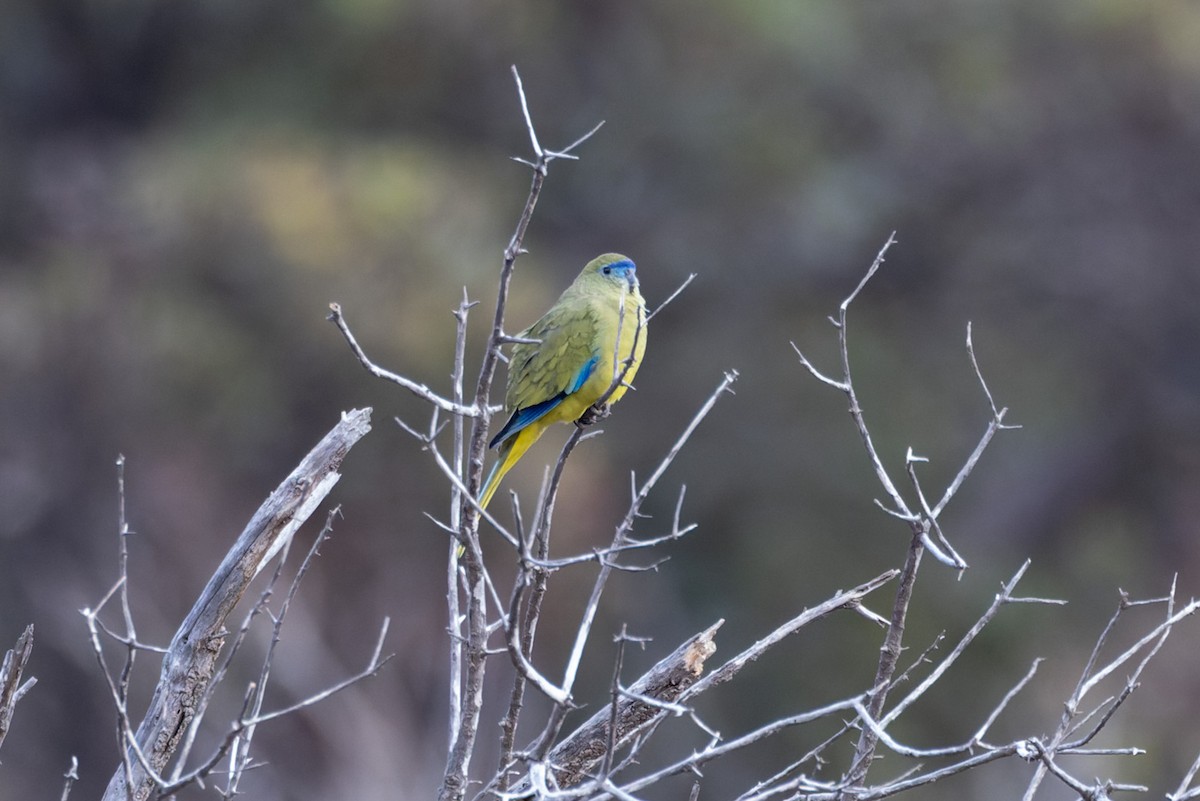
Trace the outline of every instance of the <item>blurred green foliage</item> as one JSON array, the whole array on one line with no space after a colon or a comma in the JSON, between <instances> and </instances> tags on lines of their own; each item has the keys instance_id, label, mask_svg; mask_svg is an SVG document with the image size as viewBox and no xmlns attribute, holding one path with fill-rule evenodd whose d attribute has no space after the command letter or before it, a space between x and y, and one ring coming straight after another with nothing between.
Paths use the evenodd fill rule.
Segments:
<instances>
[{"instance_id":1,"label":"blurred green foliage","mask_svg":"<svg viewBox=\"0 0 1200 801\"><path fill-rule=\"evenodd\" d=\"M345 517L303 592L276 668L280 706L330 682L363 662L379 616L392 615L396 662L378 679L263 734L251 798L427 798L440 776L445 729L444 540L421 513L445 514L446 490L430 460L390 418L426 425L423 405L363 373L324 314L338 300L368 353L387 366L448 392L455 307L465 289L474 300L469 374L475 375L503 250L527 189L526 140L508 68L519 65L544 145L562 146L605 118L579 163L554 163L513 283L510 329L532 322L590 256L612 249L633 255L652 307L693 271L697 282L657 319L638 389L572 461L557 516L561 552L605 542L626 494L628 469L645 475L728 367L743 375L672 469L643 534L671 516L678 484L688 485L685 517L701 526L656 574L620 577L596 630L585 697L598 704L607 686L613 630L654 636L646 662L719 616L730 619L717 641L726 656L799 610L901 561L905 532L870 503L879 494L840 396L807 377L787 343L793 339L822 367L835 368L834 332L825 321L894 228L901 242L849 315L855 375L878 446L897 472L907 446L934 460L923 472L932 487L951 478L982 432L988 413L962 344L968 319L991 390L1024 429L999 436L944 522L972 568L962 580L926 564L909 626L914 655L944 629L954 641L1028 555L1028 591L1070 599L1067 609L1007 609L901 734L922 745L962 740L1037 654L1051 659L1001 727L1006 737L1049 730L1121 587L1138 596L1196 592L1200 555L1200 268L1200 6L1165 2L665 2L496 3L279 0L10 0L0 8L0 647L34 621L38 633L30 672L42 680L18 709L0 770L4 798L51 797L72 753L82 762L76 797L94 797L116 765L112 714L76 609L95 603L116 577L115 455L127 455L134 602L143 639L164 642L253 508L345 408L374 405L377 430L352 453L337 492ZM840 619L819 624L702 710L726 734L867 686L879 634L864 621ZM1170 791L1196 752L1194 633L1184 628L1105 741L1149 748L1149 756L1096 768ZM802 732L711 771L704 794L726 797L812 745L819 733ZM1028 768L994 765L922 797L1013 797ZM580 607L582 578L552 597L538 656L557 665ZM530 499L556 441L514 470L512 485ZM143 655L135 690L147 693L158 672Z\"/></svg>"}]
</instances>

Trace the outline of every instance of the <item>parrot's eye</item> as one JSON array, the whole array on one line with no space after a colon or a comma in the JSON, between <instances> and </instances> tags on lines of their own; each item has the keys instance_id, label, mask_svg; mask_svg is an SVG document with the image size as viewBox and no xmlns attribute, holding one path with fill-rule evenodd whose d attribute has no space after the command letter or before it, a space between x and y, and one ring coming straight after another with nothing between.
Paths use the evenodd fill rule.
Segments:
<instances>
[{"instance_id":1,"label":"parrot's eye","mask_svg":"<svg viewBox=\"0 0 1200 801\"><path fill-rule=\"evenodd\" d=\"M607 275L611 274L612 270L611 266L606 266L603 268L603 272L606 276Z\"/></svg>"}]
</instances>

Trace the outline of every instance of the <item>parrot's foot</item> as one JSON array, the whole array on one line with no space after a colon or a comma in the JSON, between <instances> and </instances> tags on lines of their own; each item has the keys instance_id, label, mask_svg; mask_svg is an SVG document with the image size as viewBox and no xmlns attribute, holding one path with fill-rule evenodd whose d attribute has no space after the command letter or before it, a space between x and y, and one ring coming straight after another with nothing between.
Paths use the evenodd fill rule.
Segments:
<instances>
[{"instance_id":1,"label":"parrot's foot","mask_svg":"<svg viewBox=\"0 0 1200 801\"><path fill-rule=\"evenodd\" d=\"M607 418L611 413L611 405L606 403L589 407L578 419L575 423L580 427L588 426Z\"/></svg>"}]
</instances>

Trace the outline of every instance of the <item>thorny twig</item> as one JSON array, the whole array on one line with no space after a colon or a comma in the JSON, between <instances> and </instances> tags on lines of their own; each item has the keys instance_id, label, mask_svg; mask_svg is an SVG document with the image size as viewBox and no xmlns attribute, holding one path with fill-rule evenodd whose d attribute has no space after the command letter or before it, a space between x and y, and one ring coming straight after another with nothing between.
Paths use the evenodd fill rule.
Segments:
<instances>
[{"instance_id":1,"label":"thorny twig","mask_svg":"<svg viewBox=\"0 0 1200 801\"><path fill-rule=\"evenodd\" d=\"M1031 801L1048 772L1062 779L1061 768L1054 763L1053 756L1068 751L1076 751L1089 743L1137 687L1142 672L1164 644L1174 625L1184 618L1193 615L1200 607L1200 602L1193 600L1179 610L1175 611L1175 583L1172 581L1171 591L1166 597L1152 600L1148 603L1165 605L1167 612L1165 620L1107 663L1100 666L1099 655L1119 620L1126 611L1136 606L1145 606L1148 602L1131 602L1123 592L1118 608L1100 635L1071 696L1065 704L1058 726L1054 732L1045 742L1036 741L1037 753L1040 760L1023 797L1024 801ZM1145 653L1125 680L1122 690L1116 697L1102 704L1106 709L1098 720L1086 734L1074 740L1069 740L1086 722L1090 714L1081 721L1077 720L1084 699L1098 684L1135 658L1144 649Z\"/></svg>"},{"instance_id":2,"label":"thorny twig","mask_svg":"<svg viewBox=\"0 0 1200 801\"><path fill-rule=\"evenodd\" d=\"M835 379L827 376L815 367L796 345L791 343L803 366L818 380L844 393L850 402L850 412L878 481L891 501L891 508L883 507L886 511L908 523L911 531L910 545L898 585L892 616L884 640L873 686L864 712L873 719L881 714L902 648L908 608L923 552L927 550L940 561L961 571L967 567L966 562L954 550L942 532L938 516L974 467L979 455L1001 425L1005 410L997 410L979 369L968 326L967 346L974 370L992 410L992 420L982 440L945 492L935 511L927 501L915 471L915 464L921 460L909 447L906 459L906 470L916 498L916 511L899 490L889 474L875 446L853 383L848 347L848 309L883 263L886 253L896 241L894 231L881 248L871 266L855 288L840 304L837 319L830 318L837 329L842 377ZM869 725L861 731L854 760L847 774L847 785L852 791L863 783L874 754L877 736Z\"/></svg>"},{"instance_id":3,"label":"thorny twig","mask_svg":"<svg viewBox=\"0 0 1200 801\"><path fill-rule=\"evenodd\" d=\"M315 538L294 576L278 612L271 615L273 622L270 642L262 660L258 677L252 684L254 690L247 690L252 699L249 708L250 717L260 716L274 660L275 651L281 639L282 628L302 580L308 572L321 546L332 533L333 520L340 515L340 506L329 511L324 525ZM250 763L250 745L256 731L256 725L249 725L234 739L230 752L230 768L223 795L230 797L239 793L238 787L244 773Z\"/></svg>"}]
</instances>

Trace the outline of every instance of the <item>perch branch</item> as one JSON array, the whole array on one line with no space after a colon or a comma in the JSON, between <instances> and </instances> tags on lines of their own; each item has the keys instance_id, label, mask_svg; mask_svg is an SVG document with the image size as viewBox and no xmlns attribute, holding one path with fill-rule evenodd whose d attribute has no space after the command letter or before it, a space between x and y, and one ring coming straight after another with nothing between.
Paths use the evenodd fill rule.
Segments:
<instances>
[{"instance_id":1,"label":"perch branch","mask_svg":"<svg viewBox=\"0 0 1200 801\"><path fill-rule=\"evenodd\" d=\"M475 748L483 699L483 683L486 666L488 629L482 560L478 536L480 509L473 503L482 485L484 458L490 421L489 397L502 346L508 338L504 331L504 318L515 261L524 251L523 242L551 162L561 158L576 159L572 152L599 130L600 124L562 150L546 151L539 142L519 72L513 65L512 72L535 159L515 159L531 167L532 173L530 188L510 241L505 249L492 325L476 385L473 407L481 412L475 417L467 449L463 498L457 538L465 549L466 635L460 664L464 665L462 683L451 690L451 705L459 708L457 720L450 725L453 734L438 795L439 801L460 801L466 792L468 767Z\"/></svg>"}]
</instances>

